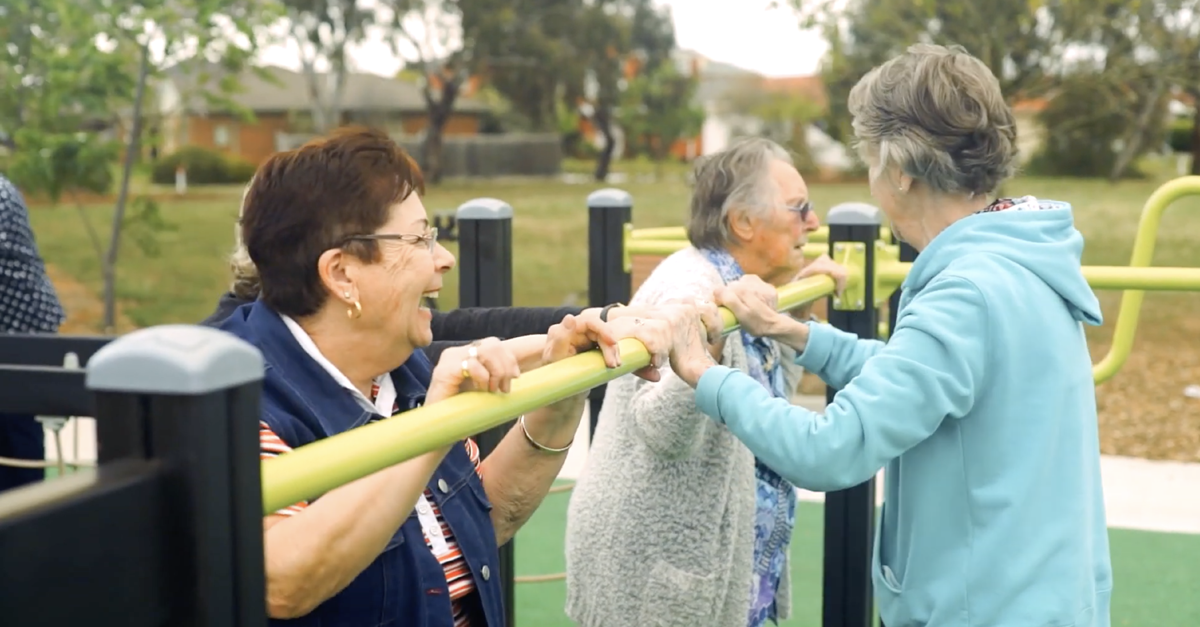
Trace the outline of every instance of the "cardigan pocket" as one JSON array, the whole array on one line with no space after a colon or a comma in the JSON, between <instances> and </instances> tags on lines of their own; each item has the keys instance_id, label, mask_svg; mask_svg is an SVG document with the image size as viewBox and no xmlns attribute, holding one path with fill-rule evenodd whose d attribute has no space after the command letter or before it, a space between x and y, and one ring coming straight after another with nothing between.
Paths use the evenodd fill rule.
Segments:
<instances>
[{"instance_id":1,"label":"cardigan pocket","mask_svg":"<svg viewBox=\"0 0 1200 627\"><path fill-rule=\"evenodd\" d=\"M642 590L640 604L638 625L646 627L694 627L698 625L711 624L715 618L715 609L718 601L716 591L717 578L715 574L700 575L680 569L658 559L650 569L649 578Z\"/></svg>"}]
</instances>

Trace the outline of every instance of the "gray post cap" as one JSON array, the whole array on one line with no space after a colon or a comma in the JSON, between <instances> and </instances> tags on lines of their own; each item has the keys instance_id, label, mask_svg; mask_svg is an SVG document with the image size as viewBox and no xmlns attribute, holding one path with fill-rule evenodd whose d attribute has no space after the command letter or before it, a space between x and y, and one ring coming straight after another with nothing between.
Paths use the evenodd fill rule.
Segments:
<instances>
[{"instance_id":1,"label":"gray post cap","mask_svg":"<svg viewBox=\"0 0 1200 627\"><path fill-rule=\"evenodd\" d=\"M633 199L631 194L625 190L614 188L604 188L590 193L587 198L587 206L599 208L627 208L633 206Z\"/></svg>"},{"instance_id":2,"label":"gray post cap","mask_svg":"<svg viewBox=\"0 0 1200 627\"><path fill-rule=\"evenodd\" d=\"M848 202L833 206L829 211L826 217L826 224L831 225L882 225L883 218L881 210L877 207L868 203Z\"/></svg>"},{"instance_id":3,"label":"gray post cap","mask_svg":"<svg viewBox=\"0 0 1200 627\"><path fill-rule=\"evenodd\" d=\"M117 338L99 350L87 363L86 386L94 391L163 394L199 395L260 380L264 377L264 360L257 348L230 333L207 327L192 325L162 325L139 330Z\"/></svg>"},{"instance_id":4,"label":"gray post cap","mask_svg":"<svg viewBox=\"0 0 1200 627\"><path fill-rule=\"evenodd\" d=\"M513 215L513 209L509 204L501 200L493 198L477 198L466 201L458 207L456 215L457 219L476 220L488 220L511 219Z\"/></svg>"}]
</instances>

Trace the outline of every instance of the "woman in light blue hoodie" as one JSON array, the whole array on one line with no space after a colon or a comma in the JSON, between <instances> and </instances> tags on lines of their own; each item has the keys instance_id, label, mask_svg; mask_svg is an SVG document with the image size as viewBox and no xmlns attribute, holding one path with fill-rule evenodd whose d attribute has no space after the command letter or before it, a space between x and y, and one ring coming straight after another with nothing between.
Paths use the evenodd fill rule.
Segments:
<instances>
[{"instance_id":1,"label":"woman in light blue hoodie","mask_svg":"<svg viewBox=\"0 0 1200 627\"><path fill-rule=\"evenodd\" d=\"M882 620L889 627L1108 627L1112 581L1102 489L1092 366L1082 325L1101 323L1100 307L1079 269L1083 242L1068 204L1029 197L990 199L992 192L1014 172L1016 125L991 71L960 48L919 45L864 76L849 96L854 129L870 171L871 189L897 235L921 252L905 281L896 325L887 344L774 313L774 290L750 276L716 294L750 332L788 344L798 352L797 363L840 391L822 415L768 395L751 377L711 362L699 331L683 334L672 355L672 368L696 389L698 407L737 436L753 453L796 485L819 491L845 490L885 469L885 501L875 543L873 579Z\"/></svg>"}]
</instances>

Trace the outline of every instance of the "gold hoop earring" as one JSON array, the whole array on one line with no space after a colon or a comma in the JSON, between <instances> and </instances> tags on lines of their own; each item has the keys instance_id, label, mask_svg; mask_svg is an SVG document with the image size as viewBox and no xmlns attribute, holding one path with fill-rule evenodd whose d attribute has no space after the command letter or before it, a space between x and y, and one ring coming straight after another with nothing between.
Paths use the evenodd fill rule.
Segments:
<instances>
[{"instance_id":1,"label":"gold hoop earring","mask_svg":"<svg viewBox=\"0 0 1200 627\"><path fill-rule=\"evenodd\" d=\"M348 318L352 320L360 318L362 314L362 308L360 302L356 300L353 304L353 308L348 308L347 311Z\"/></svg>"}]
</instances>

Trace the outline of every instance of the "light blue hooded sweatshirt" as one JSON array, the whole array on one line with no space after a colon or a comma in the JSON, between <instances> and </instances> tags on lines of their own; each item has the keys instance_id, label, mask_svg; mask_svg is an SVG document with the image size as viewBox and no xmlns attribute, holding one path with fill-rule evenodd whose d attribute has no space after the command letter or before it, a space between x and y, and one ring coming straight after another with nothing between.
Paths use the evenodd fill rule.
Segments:
<instances>
[{"instance_id":1,"label":"light blue hooded sweatshirt","mask_svg":"<svg viewBox=\"0 0 1200 627\"><path fill-rule=\"evenodd\" d=\"M834 491L861 484L885 467L885 500L875 540L872 575L881 618L888 627L1109 627L1112 578L1100 470L1097 417L1092 366L1081 323L1101 324L1099 303L1080 272L1083 237L1074 227L1070 205L1024 197L1012 209L969 216L949 226L919 255L904 283L897 323L888 343L860 339L823 324L812 324L807 346L795 361L840 391L821 415L772 397L752 378L724 366L711 367L697 387L697 406L736 435L756 455L796 485L817 491Z\"/></svg>"}]
</instances>

